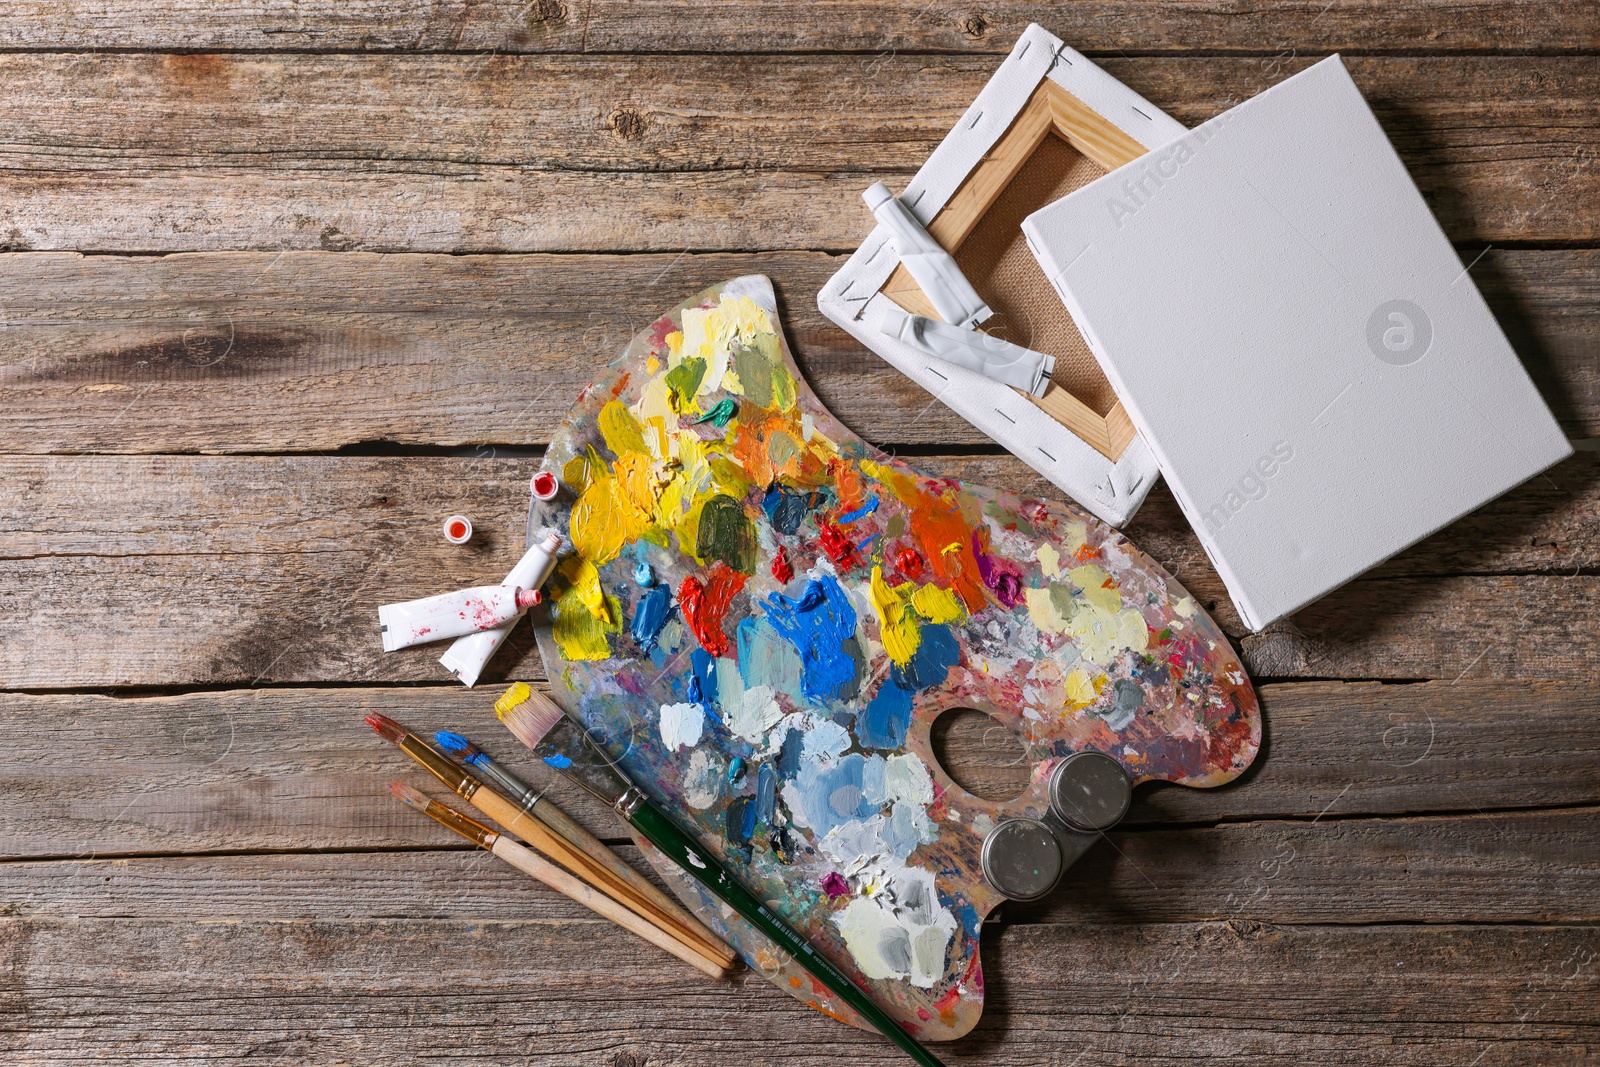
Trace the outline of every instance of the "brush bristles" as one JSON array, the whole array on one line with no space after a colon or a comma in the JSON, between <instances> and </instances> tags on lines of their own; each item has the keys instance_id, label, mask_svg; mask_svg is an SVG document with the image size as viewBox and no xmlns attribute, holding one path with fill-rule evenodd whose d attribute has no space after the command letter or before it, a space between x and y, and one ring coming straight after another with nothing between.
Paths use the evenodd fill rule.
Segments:
<instances>
[{"instance_id":1,"label":"brush bristles","mask_svg":"<svg viewBox=\"0 0 1600 1067\"><path fill-rule=\"evenodd\" d=\"M525 702L500 712L501 720L513 734L529 748L535 748L543 738L563 717L562 709L543 693L532 691Z\"/></svg>"},{"instance_id":2,"label":"brush bristles","mask_svg":"<svg viewBox=\"0 0 1600 1067\"><path fill-rule=\"evenodd\" d=\"M425 812L430 802L429 798L418 790L401 782L392 782L389 786L390 791L398 800Z\"/></svg>"},{"instance_id":3,"label":"brush bristles","mask_svg":"<svg viewBox=\"0 0 1600 1067\"><path fill-rule=\"evenodd\" d=\"M435 743L444 751L452 756L469 761L480 752L477 746L463 736L451 731L437 731L434 736Z\"/></svg>"},{"instance_id":4,"label":"brush bristles","mask_svg":"<svg viewBox=\"0 0 1600 1067\"><path fill-rule=\"evenodd\" d=\"M365 716L365 721L385 740L398 744L403 740L406 734L406 729L394 720L384 715L377 713Z\"/></svg>"}]
</instances>

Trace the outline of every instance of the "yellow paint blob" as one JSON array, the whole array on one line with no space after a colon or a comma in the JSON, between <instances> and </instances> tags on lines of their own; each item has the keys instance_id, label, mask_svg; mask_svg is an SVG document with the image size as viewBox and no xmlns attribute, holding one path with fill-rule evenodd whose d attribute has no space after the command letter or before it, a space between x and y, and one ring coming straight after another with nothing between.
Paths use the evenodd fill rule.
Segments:
<instances>
[{"instance_id":1,"label":"yellow paint blob","mask_svg":"<svg viewBox=\"0 0 1600 1067\"><path fill-rule=\"evenodd\" d=\"M608 471L591 448L588 468L591 480L575 504L570 517L570 533L577 552L598 567L616 558L624 545L640 538L649 526L648 514L637 507L622 483Z\"/></svg>"},{"instance_id":2,"label":"yellow paint blob","mask_svg":"<svg viewBox=\"0 0 1600 1067\"><path fill-rule=\"evenodd\" d=\"M930 622L937 623L951 623L959 621L965 616L964 604L954 592L931 584L925 584L911 595L911 602L916 611Z\"/></svg>"},{"instance_id":3,"label":"yellow paint blob","mask_svg":"<svg viewBox=\"0 0 1600 1067\"><path fill-rule=\"evenodd\" d=\"M1093 702L1097 695L1095 686L1087 671L1082 668L1075 668L1067 674L1064 682L1065 694L1068 701L1075 706L1085 706Z\"/></svg>"},{"instance_id":4,"label":"yellow paint blob","mask_svg":"<svg viewBox=\"0 0 1600 1067\"><path fill-rule=\"evenodd\" d=\"M920 645L920 625L909 601L915 587L911 582L891 588L884 580L880 566L874 566L871 577L871 600L879 619L881 638L886 652L896 665L903 667L908 664Z\"/></svg>"},{"instance_id":5,"label":"yellow paint blob","mask_svg":"<svg viewBox=\"0 0 1600 1067\"><path fill-rule=\"evenodd\" d=\"M585 559L569 558L559 570L571 583L556 601L556 615L551 633L568 661L606 660L612 656L608 635L620 631L621 605L615 597L605 594L599 584L597 571L593 563Z\"/></svg>"},{"instance_id":6,"label":"yellow paint blob","mask_svg":"<svg viewBox=\"0 0 1600 1067\"><path fill-rule=\"evenodd\" d=\"M598 426L608 448L619 458L630 452L645 453L647 449L640 427L633 415L620 401L612 400L603 406L598 416Z\"/></svg>"},{"instance_id":7,"label":"yellow paint blob","mask_svg":"<svg viewBox=\"0 0 1600 1067\"><path fill-rule=\"evenodd\" d=\"M1088 602L1108 613L1115 613L1122 609L1123 604L1121 595L1105 570L1097 565L1087 564L1072 569L1069 573L1069 579L1077 587Z\"/></svg>"},{"instance_id":8,"label":"yellow paint blob","mask_svg":"<svg viewBox=\"0 0 1600 1067\"><path fill-rule=\"evenodd\" d=\"M600 583L598 570L594 563L581 557L573 556L563 562L559 569L561 574L571 583L571 591L579 602L597 619L603 622L611 622Z\"/></svg>"},{"instance_id":9,"label":"yellow paint blob","mask_svg":"<svg viewBox=\"0 0 1600 1067\"><path fill-rule=\"evenodd\" d=\"M1045 576L1052 579L1060 576L1060 555L1053 545L1043 542L1036 551L1036 555Z\"/></svg>"},{"instance_id":10,"label":"yellow paint blob","mask_svg":"<svg viewBox=\"0 0 1600 1067\"><path fill-rule=\"evenodd\" d=\"M498 717L502 717L517 706L527 701L531 696L531 688L524 682L514 682L494 704L494 709Z\"/></svg>"}]
</instances>

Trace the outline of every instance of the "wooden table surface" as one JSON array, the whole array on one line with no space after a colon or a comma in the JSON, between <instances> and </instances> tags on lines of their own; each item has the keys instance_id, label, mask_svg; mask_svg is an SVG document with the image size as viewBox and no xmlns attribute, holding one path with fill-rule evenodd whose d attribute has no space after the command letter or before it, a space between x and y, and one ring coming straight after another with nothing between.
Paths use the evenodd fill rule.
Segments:
<instances>
[{"instance_id":1,"label":"wooden table surface","mask_svg":"<svg viewBox=\"0 0 1600 1067\"><path fill-rule=\"evenodd\" d=\"M988 1007L975 1034L941 1051L952 1064L1559 1064L1600 1062L1600 632L1600 355L1600 16L1591 0L1526 4L1503 0L906 4L773 0L751 4L535 0L19 0L0 10L0 529L0 684L8 743L0 747L0 1063L738 1065L900 1062L879 1040L814 1014L747 972L721 988L395 806L383 783L416 776L360 722L374 708L426 727L463 724L504 748L488 707L502 680L543 673L525 627L473 693L444 680L432 649L382 656L373 627L376 604L498 578L518 553L530 468L579 389L653 315L708 283L757 270L775 279L796 356L825 403L856 431L931 470L1055 497L1053 489L821 318L813 295L869 228L858 193L875 179L901 185L970 102L1026 23L1035 19L1190 125L1339 50L1570 437L1588 444L1570 460L1263 634L1247 635L1168 493L1159 488L1127 532L1208 603L1242 649L1263 696L1268 741L1246 779L1220 791L1153 790L1045 903L1009 907L983 933ZM964 723L948 739L948 761L977 788L998 789L1017 772L988 732ZM444 544L438 525L452 511L471 515L479 533L465 549ZM571 811L620 839L606 813L560 790Z\"/></svg>"}]
</instances>

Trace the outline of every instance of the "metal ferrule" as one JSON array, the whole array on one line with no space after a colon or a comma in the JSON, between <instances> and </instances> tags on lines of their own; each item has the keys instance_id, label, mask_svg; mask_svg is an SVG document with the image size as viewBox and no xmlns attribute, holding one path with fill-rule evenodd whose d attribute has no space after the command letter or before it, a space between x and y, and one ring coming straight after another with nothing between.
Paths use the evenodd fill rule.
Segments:
<instances>
[{"instance_id":1,"label":"metal ferrule","mask_svg":"<svg viewBox=\"0 0 1600 1067\"><path fill-rule=\"evenodd\" d=\"M616 812L625 819L631 820L641 804L645 802L645 796L636 786L630 786L622 795L618 797L613 806Z\"/></svg>"},{"instance_id":2,"label":"metal ferrule","mask_svg":"<svg viewBox=\"0 0 1600 1067\"><path fill-rule=\"evenodd\" d=\"M486 755L480 753L472 763L505 794L507 798L518 804L524 813L530 813L542 798L543 790L535 790L508 771Z\"/></svg>"},{"instance_id":3,"label":"metal ferrule","mask_svg":"<svg viewBox=\"0 0 1600 1067\"><path fill-rule=\"evenodd\" d=\"M430 801L425 812L441 824L485 848L491 848L499 835L490 828L446 806Z\"/></svg>"}]
</instances>

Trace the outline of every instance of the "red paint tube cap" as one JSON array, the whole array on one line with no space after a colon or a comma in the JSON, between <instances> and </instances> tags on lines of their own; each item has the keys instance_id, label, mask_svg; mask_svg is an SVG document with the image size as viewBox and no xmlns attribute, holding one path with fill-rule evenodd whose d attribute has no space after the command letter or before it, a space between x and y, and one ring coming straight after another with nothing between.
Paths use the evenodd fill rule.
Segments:
<instances>
[{"instance_id":1,"label":"red paint tube cap","mask_svg":"<svg viewBox=\"0 0 1600 1067\"><path fill-rule=\"evenodd\" d=\"M453 544L463 544L470 540L474 529L469 519L461 515L452 515L444 521L443 532L446 540Z\"/></svg>"}]
</instances>

